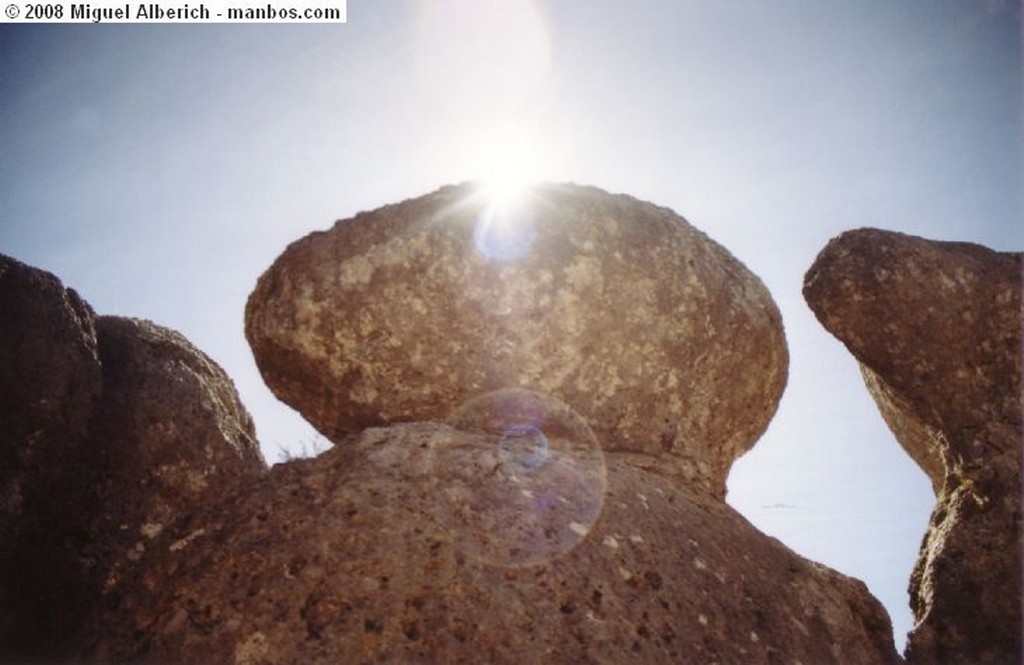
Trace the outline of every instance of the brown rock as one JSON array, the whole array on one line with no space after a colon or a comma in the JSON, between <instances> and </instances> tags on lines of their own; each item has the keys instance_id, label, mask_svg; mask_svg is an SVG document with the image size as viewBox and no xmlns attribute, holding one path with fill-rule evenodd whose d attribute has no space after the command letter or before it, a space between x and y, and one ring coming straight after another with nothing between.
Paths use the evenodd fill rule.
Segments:
<instances>
[{"instance_id":1,"label":"brown rock","mask_svg":"<svg viewBox=\"0 0 1024 665\"><path fill-rule=\"evenodd\" d=\"M0 662L63 660L77 639L82 619L101 610L100 595L116 604L122 577L161 529L208 499L213 494L260 475L266 469L255 440L252 422L224 371L178 334L145 321L95 316L88 305L51 275L0 255L0 463Z\"/></svg>"},{"instance_id":2,"label":"brown rock","mask_svg":"<svg viewBox=\"0 0 1024 665\"><path fill-rule=\"evenodd\" d=\"M86 436L88 423L102 388L93 313L87 304L54 276L0 254L0 661L9 662L40 651L75 625L85 594L76 555L82 544L81 521L88 502L90 448Z\"/></svg>"},{"instance_id":3,"label":"brown rock","mask_svg":"<svg viewBox=\"0 0 1024 665\"><path fill-rule=\"evenodd\" d=\"M804 294L821 323L845 344L862 365L867 385L900 443L929 476L939 496L909 589L917 624L910 636L907 657L913 663L1021 663L1020 500L1021 418L1021 256L966 243L937 242L890 232L865 229L842 234L824 249L806 276Z\"/></svg>"},{"instance_id":4,"label":"brown rock","mask_svg":"<svg viewBox=\"0 0 1024 665\"><path fill-rule=\"evenodd\" d=\"M300 411L316 428L335 441L366 427L404 421L443 420L465 403L493 391L519 388L550 396L571 406L590 425L603 449L657 454L669 471L722 496L728 466L760 436L774 412L785 382L788 360L779 313L761 282L721 247L667 209L595 189L566 185L545 185L534 190L517 206L496 207L480 187L462 185L360 215L293 243L259 281L246 309L246 333L265 380L277 396Z\"/></svg>"},{"instance_id":5,"label":"brown rock","mask_svg":"<svg viewBox=\"0 0 1024 665\"><path fill-rule=\"evenodd\" d=\"M102 473L98 490L103 502L91 528L98 536L98 546L91 552L98 560L105 594L116 591L125 567L138 559L150 540L166 526L207 499L213 491L222 492L239 481L247 482L267 469L258 446L251 417L239 400L232 381L221 368L179 333L144 320L107 316L97 319L100 357L103 365L104 395L92 432Z\"/></svg>"},{"instance_id":6,"label":"brown rock","mask_svg":"<svg viewBox=\"0 0 1024 665\"><path fill-rule=\"evenodd\" d=\"M148 546L116 611L102 618L95 632L106 640L87 655L104 662L365 663L632 663L725 662L897 663L887 615L862 584L806 561L760 533L724 503L665 478L644 454L608 453L599 460L555 439L536 466L506 455L499 434L466 433L443 425L415 423L367 430L317 458L276 466L266 478L164 530ZM553 402L541 407L545 417L569 425L557 431L573 432L574 416ZM486 413L504 400L490 399ZM604 487L595 507L594 487Z\"/></svg>"}]
</instances>

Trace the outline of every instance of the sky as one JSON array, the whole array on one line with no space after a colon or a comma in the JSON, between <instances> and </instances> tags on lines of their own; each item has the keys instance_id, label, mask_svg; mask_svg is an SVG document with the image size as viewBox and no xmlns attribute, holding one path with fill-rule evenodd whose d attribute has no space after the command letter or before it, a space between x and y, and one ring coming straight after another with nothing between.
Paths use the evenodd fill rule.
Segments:
<instances>
[{"instance_id":1,"label":"sky","mask_svg":"<svg viewBox=\"0 0 1024 665\"><path fill-rule=\"evenodd\" d=\"M789 384L776 416L761 442L731 468L728 501L754 524L804 556L863 580L891 614L898 647L912 624L906 589L934 498L926 477L899 448L867 393L852 356L817 323L801 297L802 276L826 241L846 230L870 225L936 239L974 241L1003 251L1022 249L1021 8L1012 0L701 1L349 0L346 25L0 25L0 252L52 272L83 295L99 313L144 317L180 331L226 369L254 417L264 454L270 462L324 445L318 435L264 386L243 336L243 310L257 279L289 242L355 213L432 191L439 186L512 170L532 179L589 184L670 207L730 250L764 281L782 311L791 357Z\"/></svg>"}]
</instances>

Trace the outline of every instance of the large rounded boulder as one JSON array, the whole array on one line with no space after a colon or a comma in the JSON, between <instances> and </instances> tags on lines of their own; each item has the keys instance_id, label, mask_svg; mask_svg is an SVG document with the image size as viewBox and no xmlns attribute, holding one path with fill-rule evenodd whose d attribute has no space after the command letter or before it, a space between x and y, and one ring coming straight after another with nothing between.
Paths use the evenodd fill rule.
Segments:
<instances>
[{"instance_id":1,"label":"large rounded boulder","mask_svg":"<svg viewBox=\"0 0 1024 665\"><path fill-rule=\"evenodd\" d=\"M368 427L406 421L443 421L472 401L494 391L520 389L552 397L570 406L592 429L602 448L656 456L667 471L722 496L729 464L753 445L773 415L786 380L788 358L779 312L761 281L725 250L672 211L625 196L572 185L540 185L513 201L479 185L465 184L358 215L293 243L260 278L246 308L246 333L262 375L275 393L333 441Z\"/></svg>"}]
</instances>

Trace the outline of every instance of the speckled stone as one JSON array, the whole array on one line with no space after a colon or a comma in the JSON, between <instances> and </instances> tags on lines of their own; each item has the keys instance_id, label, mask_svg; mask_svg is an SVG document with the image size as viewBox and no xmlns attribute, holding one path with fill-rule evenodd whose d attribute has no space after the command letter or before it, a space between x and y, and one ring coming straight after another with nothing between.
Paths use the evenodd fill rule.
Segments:
<instances>
[{"instance_id":1,"label":"speckled stone","mask_svg":"<svg viewBox=\"0 0 1024 665\"><path fill-rule=\"evenodd\" d=\"M274 392L334 442L365 427L415 420L442 421L468 401L497 390L519 388L550 396L567 404L587 422L605 451L641 452L659 456L669 473L722 497L730 463L753 445L774 413L786 380L788 358L779 312L762 283L724 249L670 210L624 196L572 185L539 185L515 205L498 206L480 186L461 185L359 215L293 243L259 280L246 308L246 333L262 375Z\"/></svg>"},{"instance_id":2,"label":"speckled stone","mask_svg":"<svg viewBox=\"0 0 1024 665\"><path fill-rule=\"evenodd\" d=\"M89 486L92 456L86 431L101 390L101 376L93 312L80 297L51 274L0 254L0 662L18 661L31 654L47 654L49 644L76 626L80 607L87 595L78 562L83 514L88 509L85 491Z\"/></svg>"},{"instance_id":3,"label":"speckled stone","mask_svg":"<svg viewBox=\"0 0 1024 665\"><path fill-rule=\"evenodd\" d=\"M245 490L208 505L154 537L141 558L119 607L97 619L96 640L81 655L100 662L331 663L741 663L897 663L888 617L863 584L800 558L754 528L725 504L661 474L655 459L640 453L607 453L599 471L606 488L598 512L589 516L591 495L561 477L594 472L591 459L555 445L543 463L527 469L502 454L499 435L457 430L445 424L415 423L368 429L317 458L280 465Z\"/></svg>"},{"instance_id":4,"label":"speckled stone","mask_svg":"<svg viewBox=\"0 0 1024 665\"><path fill-rule=\"evenodd\" d=\"M861 364L867 386L901 445L929 476L938 497L909 590L917 624L909 639L907 658L910 663L1021 663L1021 484L1021 254L999 253L975 244L933 241L881 230L860 229L831 240L805 276L805 298L823 325L844 343Z\"/></svg>"},{"instance_id":5,"label":"speckled stone","mask_svg":"<svg viewBox=\"0 0 1024 665\"><path fill-rule=\"evenodd\" d=\"M103 315L96 320L103 373L103 398L90 433L101 477L95 490L102 500L90 527L97 541L86 553L96 560L96 570L101 576L102 594L117 596L125 569L140 557L150 540L167 525L214 493L261 475L266 470L250 414L240 402L233 383L221 367L178 332L145 320Z\"/></svg>"},{"instance_id":6,"label":"speckled stone","mask_svg":"<svg viewBox=\"0 0 1024 665\"><path fill-rule=\"evenodd\" d=\"M121 581L160 531L217 493L230 491L266 472L251 420L224 371L177 332L141 320L96 316L86 302L51 274L0 256L0 662L66 662L72 645L85 638L79 631L84 617L92 617L120 599Z\"/></svg>"}]
</instances>

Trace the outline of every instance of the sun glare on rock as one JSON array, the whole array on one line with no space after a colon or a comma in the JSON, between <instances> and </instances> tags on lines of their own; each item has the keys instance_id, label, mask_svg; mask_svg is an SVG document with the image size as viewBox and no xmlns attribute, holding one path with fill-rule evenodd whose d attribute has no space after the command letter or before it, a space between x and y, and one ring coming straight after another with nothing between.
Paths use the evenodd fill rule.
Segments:
<instances>
[{"instance_id":1,"label":"sun glare on rock","mask_svg":"<svg viewBox=\"0 0 1024 665\"><path fill-rule=\"evenodd\" d=\"M483 180L482 193L489 207L493 208L497 212L508 211L522 204L529 190L529 184L525 179L512 174L505 174L493 177Z\"/></svg>"},{"instance_id":2,"label":"sun glare on rock","mask_svg":"<svg viewBox=\"0 0 1024 665\"><path fill-rule=\"evenodd\" d=\"M506 127L494 132L480 141L484 153L478 156L477 169L480 175L481 191L488 203L500 209L513 207L522 203L531 186L530 165L535 140L525 132Z\"/></svg>"},{"instance_id":3,"label":"sun glare on rock","mask_svg":"<svg viewBox=\"0 0 1024 665\"><path fill-rule=\"evenodd\" d=\"M474 226L474 243L478 250L491 261L507 261L521 258L531 247L536 235L535 221L530 206L530 185L526 178L520 176L520 170L505 169L496 172L480 183L481 210Z\"/></svg>"}]
</instances>

